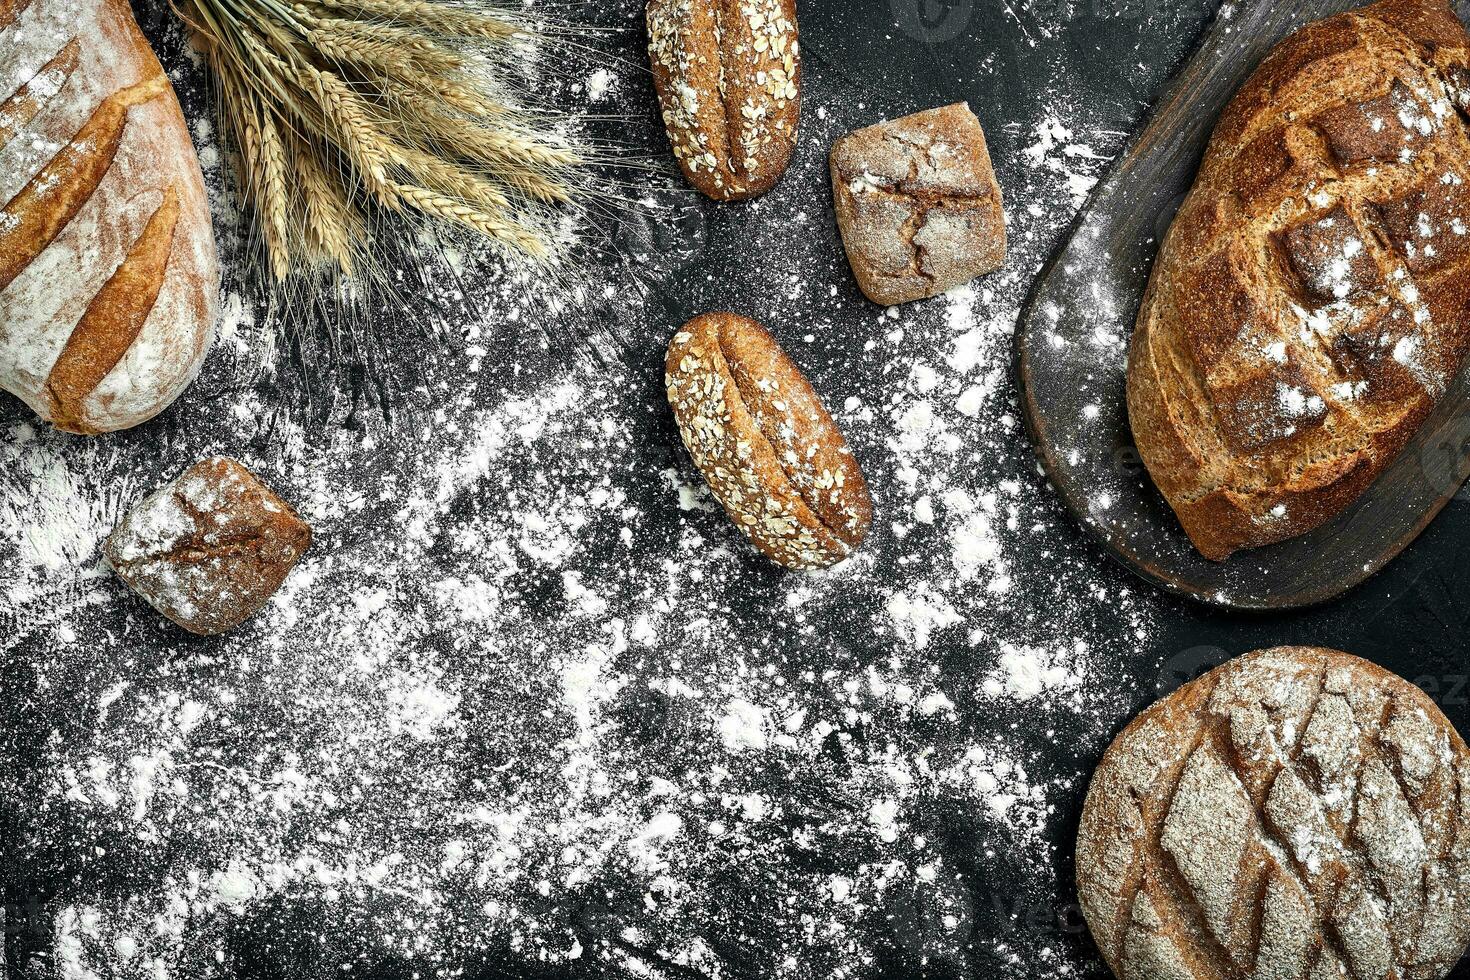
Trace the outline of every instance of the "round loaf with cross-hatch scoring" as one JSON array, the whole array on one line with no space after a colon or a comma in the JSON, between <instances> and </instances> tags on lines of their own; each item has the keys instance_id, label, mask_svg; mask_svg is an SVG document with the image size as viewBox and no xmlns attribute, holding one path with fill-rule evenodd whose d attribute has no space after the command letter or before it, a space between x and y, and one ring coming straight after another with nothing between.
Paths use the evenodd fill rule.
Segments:
<instances>
[{"instance_id":1,"label":"round loaf with cross-hatch scoring","mask_svg":"<svg viewBox=\"0 0 1470 980\"><path fill-rule=\"evenodd\" d=\"M1470 750L1436 705L1416 686L1359 658L1332 650L1292 647L1250 653L1234 659L1155 704L1126 727L1104 756L1087 793L1077 847L1078 888L1084 915L1105 959L1121 980L1432 980L1446 976L1470 942Z\"/></svg>"},{"instance_id":2,"label":"round loaf with cross-hatch scoring","mask_svg":"<svg viewBox=\"0 0 1470 980\"><path fill-rule=\"evenodd\" d=\"M680 328L669 343L665 369L666 392L683 440L698 469L735 524L762 553L784 567L796 570L825 568L844 560L860 546L872 522L872 505L860 467L814 389L772 336L756 321L729 312L701 315Z\"/></svg>"},{"instance_id":3,"label":"round loaf with cross-hatch scoring","mask_svg":"<svg viewBox=\"0 0 1470 980\"><path fill-rule=\"evenodd\" d=\"M1386 0L1314 23L1279 45L1235 96L1218 123L1194 186L1163 243L1132 339L1127 388L1131 424L1142 460L1199 551L1210 559L1294 537L1321 525L1351 504L1400 452L1459 371L1470 343L1470 151L1465 113L1470 104L1470 38L1444 0Z\"/></svg>"}]
</instances>

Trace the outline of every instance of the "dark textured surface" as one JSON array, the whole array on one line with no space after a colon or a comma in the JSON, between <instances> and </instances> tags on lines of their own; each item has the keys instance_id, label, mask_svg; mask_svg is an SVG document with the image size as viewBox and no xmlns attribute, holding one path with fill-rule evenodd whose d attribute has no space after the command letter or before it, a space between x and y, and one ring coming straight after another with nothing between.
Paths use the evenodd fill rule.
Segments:
<instances>
[{"instance_id":1,"label":"dark textured surface","mask_svg":"<svg viewBox=\"0 0 1470 980\"><path fill-rule=\"evenodd\" d=\"M753 254L769 265L788 253L772 249L774 216L803 207L818 215L797 244L821 260L802 271L821 282L820 300L770 324L821 391L882 390L885 350L862 356L876 312L857 294L829 221L822 139L862 122L968 98L982 119L1012 217L1032 203L1047 213L1026 226L1036 238L1017 252L1025 284L1065 233L1071 213L1055 199L1027 200L1026 129L1058 89L1089 96L1072 114L1074 124L1119 135L1098 150L1111 153L1137 125L1216 9L1193 0L884 2L809 0L800 7L806 68L805 137L789 175L768 203L754 209L702 205L654 228L659 246L647 264L660 274L633 316L612 302L600 315L601 355L630 369L621 407L629 419L629 455L648 472L683 464L657 376L666 332L698 312L732 306L756 316L787 310L786 283L747 274ZM1080 693L1075 718L1063 708L1038 731L1025 704L995 708L969 690L992 664L956 630L938 637L920 657L953 683L961 730L1002 744L1053 785L1049 829L1057 882L1042 881L966 803L940 801L904 827L905 840L922 833L950 872L941 889L897 886L863 923L871 961L835 964L811 954L812 974L839 965L870 976L1103 976L1075 907L1070 847L1089 773L1110 737L1132 712L1236 652L1289 643L1337 647L1362 655L1426 687L1461 731L1470 727L1465 551L1470 542L1470 500L1461 495L1398 560L1345 598L1310 611L1250 617L1209 609L1150 591L1138 599L1155 623L1145 646L1132 649L1112 599L1132 581L1051 502L1045 531L1015 561L1017 579L1049 580L1075 570L1110 590L1085 621L1117 633L1106 676ZM55 895L144 894L154 874L194 842L188 835L143 842L105 827L77 826L31 802L55 775L36 769L49 738L119 742L135 732L89 732L89 707L117 676L147 675L158 690L188 689L196 678L233 675L239 655L180 639L114 591L86 627L87 645L64 659L45 641L26 638L48 619L33 608L1 616L0 667L0 835L5 835L3 870L12 966L40 943L25 917ZM224 929L221 970L240 977L414 976L427 972L414 958L356 952L386 927L375 916L347 917L338 907L304 900L256 910ZM777 837L773 852L795 854L787 865L744 853L699 865L719 901L705 932L727 976L768 977L801 927L781 888L785 875L825 870L868 853L860 842L804 851ZM767 625L784 587L779 573L737 549L710 588L710 608L795 673L882 661L889 648L862 628L873 612L853 599L831 602L812 623ZM111 441L92 459L99 485L127 472L127 496L135 495L213 448L271 457L283 437L267 424L248 436L209 432L212 402L251 388L284 399L280 384L221 353L184 402L156 422ZM501 350L474 379L405 342L395 355L399 418L430 419L440 400L465 390L484 400L539 384L546 373L518 352ZM627 950L626 926L652 926L642 895L611 880L532 909L594 949ZM835 754L837 765L765 772L763 787L786 807L787 828L823 838L827 818L849 802L829 774L886 734L880 719ZM633 685L618 706L630 719L617 744L675 768L698 740L689 708ZM504 943L464 943L428 956L482 977L598 976L608 968L594 956L550 967ZM577 469L528 449L510 459L511 471L444 504L456 516L494 506L502 489L577 478ZM395 501L386 498L332 529L317 551L345 559L378 539L405 533ZM497 738L454 767L479 779L551 724L528 707L501 720ZM647 505L654 549L683 533L722 533L708 514L674 512L656 479L633 494ZM376 490L415 466L411 439L399 438L365 460L352 479ZM313 405L337 410L317 427L344 436L374 427L357 385ZM684 660L690 678L728 665L699 658L717 638L666 637L655 659ZM1005 476L1029 480L1032 452L1023 432L995 435ZM579 364L588 354L548 317L520 338L529 349L542 326L553 358ZM637 15L625 4L600 16L625 29L608 42L641 63ZM665 152L648 90L647 111L621 134L655 153ZM303 452L274 483L294 503L310 482L312 453ZM253 687L263 719L290 711L290 686L270 687L268 674ZM586 533L603 554L596 571L623 565L615 523ZM431 631L419 640L454 651L450 669L469 676L476 664L455 639ZM878 425L847 430L858 452L877 459L887 432ZM933 945L941 909L963 908L961 939ZM880 508L897 497L892 473L868 470ZM1010 631L1058 612L1042 602L1000 624ZM552 579L533 595L536 606L558 616L560 583ZM236 730L219 744L264 753L273 743ZM876 531L869 550L888 558L910 547ZM0 432L26 418L20 405L0 397ZM529 617L507 645L529 640L537 622ZM660 976L706 975L665 962ZM167 15L160 3L144 21L156 31ZM486 696L484 712L505 715L502 704ZM189 71L174 41L170 65ZM829 108L835 122L817 124L816 108ZM513 675L533 696L554 696ZM360 581L376 585L375 569L363 567ZM416 780L412 754L398 766ZM800 342L809 325L821 342Z\"/></svg>"}]
</instances>

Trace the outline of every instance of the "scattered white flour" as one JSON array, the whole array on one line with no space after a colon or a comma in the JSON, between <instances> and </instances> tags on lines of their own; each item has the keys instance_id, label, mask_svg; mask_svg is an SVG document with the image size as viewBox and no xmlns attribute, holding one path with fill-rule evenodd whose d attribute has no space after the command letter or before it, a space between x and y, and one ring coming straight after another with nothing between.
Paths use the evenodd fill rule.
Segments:
<instances>
[{"instance_id":1,"label":"scattered white flour","mask_svg":"<svg viewBox=\"0 0 1470 980\"><path fill-rule=\"evenodd\" d=\"M12 400L0 404L0 720L27 776L0 757L0 797L24 813L30 833L6 857L50 874L49 854L99 855L49 916L64 976L224 977L248 954L284 975L326 977L361 962L446 979L502 962L507 973L575 968L624 976L873 977L908 966L987 977L1079 976L1090 954L1067 938L1057 861L1085 764L1137 700L1128 669L1153 636L1153 606L1080 535L1039 476L1017 414L1009 340L1028 284L1118 140L1050 97L1046 117L1016 122L1033 141L1018 159L995 161L1012 210L1011 255L1004 271L930 302L880 311L858 297L823 203L823 148L876 113L812 87L803 144L787 178L766 200L730 212L710 253L728 275L690 277L677 243L589 270L575 297L549 299L519 275L483 272L472 250L457 253L429 296L463 334L463 353L434 358L409 330L384 355L407 382L388 425L356 389L311 410L281 411L270 323L229 291L223 339L200 382L160 423L99 443L39 432ZM693 288L701 305L750 304L825 395L871 482L878 518L866 547L842 566L814 575L782 575L740 539L691 468L661 398L668 300ZM100 543L126 507L192 461L214 451L239 456L313 523L315 544L268 608L234 635L208 642L182 636L96 564ZM623 65L584 76L585 100L633 118L646 112L647 80ZM1066 31L1014 6L1016 22L1036 45ZM646 191L682 220L692 205L660 183ZM706 234L701 220L680 229L678 241ZM605 17L635 17L635 4L619 3ZM991 880L1029 883L1000 895Z\"/></svg>"}]
</instances>

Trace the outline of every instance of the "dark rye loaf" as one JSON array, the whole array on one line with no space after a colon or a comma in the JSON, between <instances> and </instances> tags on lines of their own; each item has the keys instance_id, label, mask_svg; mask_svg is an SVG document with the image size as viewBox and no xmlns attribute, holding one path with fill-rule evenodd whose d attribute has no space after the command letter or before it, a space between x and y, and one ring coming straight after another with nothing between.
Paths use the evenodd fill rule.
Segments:
<instances>
[{"instance_id":1,"label":"dark rye loaf","mask_svg":"<svg viewBox=\"0 0 1470 980\"><path fill-rule=\"evenodd\" d=\"M1239 656L1144 711L1115 739L1092 780L1079 829L1077 872L1082 909L1103 956L1121 980L1435 980L1447 974L1470 942L1470 751L1434 703L1419 688L1361 659L1329 649L1283 648Z\"/></svg>"},{"instance_id":2,"label":"dark rye loaf","mask_svg":"<svg viewBox=\"0 0 1470 980\"><path fill-rule=\"evenodd\" d=\"M1465 115L1470 38L1443 0L1385 0L1375 5L1313 23L1278 46L1232 100L1218 123L1197 180L1162 245L1132 342L1127 383L1131 424L1142 459L1199 551L1211 559L1296 536L1321 525L1355 500L1398 454L1457 374L1470 343L1470 148Z\"/></svg>"}]
</instances>

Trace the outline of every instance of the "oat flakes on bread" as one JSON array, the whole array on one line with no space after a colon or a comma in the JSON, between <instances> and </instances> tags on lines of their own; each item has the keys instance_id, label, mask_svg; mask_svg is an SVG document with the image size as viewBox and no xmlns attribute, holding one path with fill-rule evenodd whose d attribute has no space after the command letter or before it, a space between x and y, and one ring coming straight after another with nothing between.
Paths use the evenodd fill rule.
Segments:
<instances>
[{"instance_id":1,"label":"oat flakes on bread","mask_svg":"<svg viewBox=\"0 0 1470 980\"><path fill-rule=\"evenodd\" d=\"M866 127L838 139L829 157L837 221L850 264L863 293L874 302L889 306L931 297L999 268L1004 262L1007 236L1001 190L995 178L982 126L966 103L958 103Z\"/></svg>"},{"instance_id":2,"label":"oat flakes on bread","mask_svg":"<svg viewBox=\"0 0 1470 980\"><path fill-rule=\"evenodd\" d=\"M666 360L665 387L683 440L700 472L733 521L761 552L785 567L798 570L828 567L848 557L862 542L872 521L871 504L860 467L814 389L768 332L753 320L727 312L700 316L679 329L671 341Z\"/></svg>"},{"instance_id":3,"label":"oat flakes on bread","mask_svg":"<svg viewBox=\"0 0 1470 980\"><path fill-rule=\"evenodd\" d=\"M142 424L172 403L196 375L213 337L218 305L218 272L214 239L199 165L172 86L137 27L127 0L13 0L0 3L0 202L0 385L58 428L86 435Z\"/></svg>"},{"instance_id":4,"label":"oat flakes on bread","mask_svg":"<svg viewBox=\"0 0 1470 980\"><path fill-rule=\"evenodd\" d=\"M277 590L311 542L311 528L281 498L239 462L222 456L197 462L134 507L105 542L104 556L119 577L161 613L192 633L214 636L231 630L260 610Z\"/></svg>"},{"instance_id":5,"label":"oat flakes on bread","mask_svg":"<svg viewBox=\"0 0 1470 980\"><path fill-rule=\"evenodd\" d=\"M651 66L662 115L676 158L689 183L718 202L751 199L769 191L784 173L794 150L800 115L801 66L795 0L649 0L646 10Z\"/></svg>"},{"instance_id":6,"label":"oat flakes on bread","mask_svg":"<svg viewBox=\"0 0 1470 980\"><path fill-rule=\"evenodd\" d=\"M1091 782L1081 820L1076 857L1081 906L1101 953L1120 980L1215 980L1220 977L1302 980L1435 980L1449 973L1470 942L1470 750L1436 705L1418 687L1364 660L1330 649L1288 647L1245 654L1186 685L1134 718L1109 748Z\"/></svg>"},{"instance_id":7,"label":"oat flakes on bread","mask_svg":"<svg viewBox=\"0 0 1470 980\"><path fill-rule=\"evenodd\" d=\"M1460 369L1470 341L1470 144L1465 117L1470 39L1444 0L1387 0L1311 24L1279 45L1229 103L1212 137L1198 177L1162 246L1133 336L1127 378L1131 425L1141 457L1199 551L1210 559L1300 535L1331 519L1356 499L1399 453Z\"/></svg>"}]
</instances>

